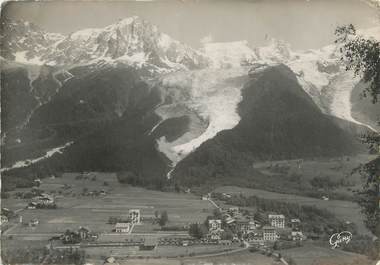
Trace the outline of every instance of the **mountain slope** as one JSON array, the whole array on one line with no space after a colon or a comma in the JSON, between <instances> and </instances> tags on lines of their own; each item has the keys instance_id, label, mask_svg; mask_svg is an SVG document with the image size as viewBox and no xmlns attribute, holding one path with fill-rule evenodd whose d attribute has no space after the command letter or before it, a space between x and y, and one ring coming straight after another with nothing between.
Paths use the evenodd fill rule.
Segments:
<instances>
[{"instance_id":1,"label":"mountain slope","mask_svg":"<svg viewBox=\"0 0 380 265\"><path fill-rule=\"evenodd\" d=\"M12 59L24 63L56 65L66 67L81 64L87 64L99 61L112 62L116 60L128 62L137 66L148 65L152 66L154 70L160 71L175 68L198 68L206 65L207 59L199 52L173 39L169 36L159 31L158 28L147 21L135 16L120 20L115 23L103 28L89 29L80 30L66 36L58 34L47 33L30 23L22 21L5 21L3 24L3 34L4 48L1 54L4 58Z\"/></svg>"},{"instance_id":2,"label":"mountain slope","mask_svg":"<svg viewBox=\"0 0 380 265\"><path fill-rule=\"evenodd\" d=\"M358 149L354 139L340 128L355 133L365 120L363 116L374 115L377 111L356 105L353 110L361 115L351 115L350 93L356 82L339 64L338 46L332 45L316 50L293 52L287 43L270 38L268 46L252 48L246 41L223 43L205 43L203 48L195 50L159 31L157 27L138 17L130 17L103 28L79 30L66 36L48 33L27 22L17 21L3 25L2 39L6 42L2 51L3 82L6 86L2 92L4 107L2 123L6 133L2 133L3 151L2 161L4 167L34 165L28 168L81 171L86 170L129 171L143 186L153 179L159 183L174 174L176 179L191 184L222 179L229 183L231 176L243 179L259 178L262 182L262 174L251 167L253 161L270 159L307 158L355 153ZM61 155L47 156L64 145ZM26 103L16 107L15 102L22 100ZM337 119L324 114L332 114Z\"/></svg>"},{"instance_id":3,"label":"mountain slope","mask_svg":"<svg viewBox=\"0 0 380 265\"><path fill-rule=\"evenodd\" d=\"M358 151L360 147L354 138L341 129L327 116L322 113L318 107L303 90L292 71L284 65L270 67L252 78L244 87L242 93L243 98L239 106L239 112L241 119L238 125L233 129L220 132L216 137L204 143L195 151L179 163L173 173L173 179L185 185L195 185L208 182L219 181L232 183L245 178L260 179L260 175L250 166L253 161L272 159L310 158L323 156L328 157L352 154Z\"/></svg>"}]
</instances>

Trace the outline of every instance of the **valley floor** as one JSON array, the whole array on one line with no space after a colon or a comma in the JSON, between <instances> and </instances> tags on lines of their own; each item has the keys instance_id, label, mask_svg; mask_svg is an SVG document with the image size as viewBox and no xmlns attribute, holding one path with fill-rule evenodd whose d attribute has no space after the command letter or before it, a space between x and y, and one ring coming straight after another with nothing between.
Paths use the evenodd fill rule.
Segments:
<instances>
[{"instance_id":1,"label":"valley floor","mask_svg":"<svg viewBox=\"0 0 380 265\"><path fill-rule=\"evenodd\" d=\"M371 232L367 228L364 223L364 217L361 213L361 208L357 203L348 201L338 200L325 200L314 198L296 195L279 193L255 189L244 188L231 186L225 186L216 189L215 191L224 193L233 194L241 194L251 196L253 195L261 198L268 199L278 200L283 202L296 203L302 205L316 206L316 207L327 210L335 214L337 218L343 221L347 221L355 223L357 225L358 233L366 235L371 235Z\"/></svg>"},{"instance_id":2,"label":"valley floor","mask_svg":"<svg viewBox=\"0 0 380 265\"><path fill-rule=\"evenodd\" d=\"M203 200L199 197L192 194L153 191L121 184L117 181L116 174L106 173L88 173L83 175L75 173L67 173L60 177L42 179L42 183L39 188L45 192L55 194L57 209L25 209L31 199L20 199L15 197L17 193L28 193L31 189L18 189L10 193L10 198L2 199L2 207L8 208L22 217L22 223L19 222L19 217L1 225L2 235L1 241L2 253L17 253L22 250L37 248L43 248L48 244L51 237L60 235L68 229L76 230L81 226L87 227L92 231L100 235L96 243L111 244L124 243L133 238L153 237L158 238L175 238L188 237L188 231L184 229L177 231L160 231L159 225L152 222L156 211L167 210L169 219L168 226L185 227L192 223L203 223L209 215L213 215L215 206L210 200ZM271 257L258 253L251 253L239 244L234 244L226 246L221 245L197 246L160 246L151 251L142 251L135 247L122 247L118 246L100 247L89 247L85 248L88 263L97 265L103 264L104 257L111 256L117 257L119 264L148 264L156 265L166 264L171 265L184 264L188 265L221 264L270 265L281 264ZM319 199L265 191L256 189L241 188L230 186L217 188L216 191L233 194L238 193L266 198L317 206L331 211L339 218L357 223L360 233L367 234L367 230L364 226L359 207L354 202L333 200L325 201ZM328 248L319 247L311 243L303 247L285 251L280 251L296 260L298 265L324 264L326 263L310 263L310 260L324 260L317 257L324 257L328 260L342 260L347 263L334 263L335 265L346 264L354 264L347 261L359 259L365 261L364 257L356 254L339 251L333 251ZM130 208L140 209L143 217L142 225L135 225L131 234L121 234L113 232L114 225L108 223L109 217L114 216L127 216ZM39 219L39 224L35 226L26 225L33 219ZM309 259L310 253L319 253L315 258ZM102 190L105 195L92 195ZM52 246L56 248L66 247L58 244Z\"/></svg>"}]
</instances>

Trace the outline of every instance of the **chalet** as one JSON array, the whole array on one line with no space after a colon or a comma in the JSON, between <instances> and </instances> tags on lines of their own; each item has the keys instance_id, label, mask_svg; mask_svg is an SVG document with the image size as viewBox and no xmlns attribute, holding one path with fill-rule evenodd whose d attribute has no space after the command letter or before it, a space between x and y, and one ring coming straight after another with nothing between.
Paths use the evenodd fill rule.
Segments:
<instances>
[{"instance_id":1,"label":"chalet","mask_svg":"<svg viewBox=\"0 0 380 265\"><path fill-rule=\"evenodd\" d=\"M302 241L304 238L304 236L302 232L300 231L292 231L291 234L291 239L294 241Z\"/></svg>"},{"instance_id":2,"label":"chalet","mask_svg":"<svg viewBox=\"0 0 380 265\"><path fill-rule=\"evenodd\" d=\"M44 193L34 198L33 201L34 202L38 205L36 206L53 206L55 203L54 199L51 195Z\"/></svg>"},{"instance_id":3,"label":"chalet","mask_svg":"<svg viewBox=\"0 0 380 265\"><path fill-rule=\"evenodd\" d=\"M284 228L285 226L285 216L281 214L269 214L268 216L269 222L272 227L280 228Z\"/></svg>"},{"instance_id":4,"label":"chalet","mask_svg":"<svg viewBox=\"0 0 380 265\"><path fill-rule=\"evenodd\" d=\"M230 194L226 193L222 193L222 196L225 198L230 198L233 196Z\"/></svg>"},{"instance_id":5,"label":"chalet","mask_svg":"<svg viewBox=\"0 0 380 265\"><path fill-rule=\"evenodd\" d=\"M255 220L251 220L250 223L251 227L253 227L254 225L254 229L258 228L260 228L262 225L260 221ZM253 229L253 228L250 228L252 229Z\"/></svg>"},{"instance_id":6,"label":"chalet","mask_svg":"<svg viewBox=\"0 0 380 265\"><path fill-rule=\"evenodd\" d=\"M33 181L36 186L41 186L39 185L43 182L39 179L41 178L36 178L38 179L34 179L34 181Z\"/></svg>"},{"instance_id":7,"label":"chalet","mask_svg":"<svg viewBox=\"0 0 380 265\"><path fill-rule=\"evenodd\" d=\"M209 199L208 195L202 195L201 199L204 200L209 200Z\"/></svg>"},{"instance_id":8,"label":"chalet","mask_svg":"<svg viewBox=\"0 0 380 265\"><path fill-rule=\"evenodd\" d=\"M30 219L29 226L34 227L38 225L39 224L39 220L35 218L31 220Z\"/></svg>"},{"instance_id":9,"label":"chalet","mask_svg":"<svg viewBox=\"0 0 380 265\"><path fill-rule=\"evenodd\" d=\"M217 230L221 229L221 225L222 223L220 219L210 219L208 222L209 231L213 230Z\"/></svg>"},{"instance_id":10,"label":"chalet","mask_svg":"<svg viewBox=\"0 0 380 265\"><path fill-rule=\"evenodd\" d=\"M87 228L83 227L79 227L78 231L79 237L83 240L88 239L89 237L90 230Z\"/></svg>"},{"instance_id":11,"label":"chalet","mask_svg":"<svg viewBox=\"0 0 380 265\"><path fill-rule=\"evenodd\" d=\"M115 232L118 233L130 233L131 229L131 223L127 222L125 223L116 223L115 226Z\"/></svg>"},{"instance_id":12,"label":"chalet","mask_svg":"<svg viewBox=\"0 0 380 265\"><path fill-rule=\"evenodd\" d=\"M248 233L244 236L245 240L249 242L262 242L263 240L263 231L261 230L256 230L252 231Z\"/></svg>"},{"instance_id":13,"label":"chalet","mask_svg":"<svg viewBox=\"0 0 380 265\"><path fill-rule=\"evenodd\" d=\"M320 199L327 201L329 200L329 197L325 196L321 196L323 197Z\"/></svg>"},{"instance_id":14,"label":"chalet","mask_svg":"<svg viewBox=\"0 0 380 265\"><path fill-rule=\"evenodd\" d=\"M29 209L36 209L37 207L37 203L35 202L30 202L27 206L26 208Z\"/></svg>"},{"instance_id":15,"label":"chalet","mask_svg":"<svg viewBox=\"0 0 380 265\"><path fill-rule=\"evenodd\" d=\"M275 227L269 226L264 226L263 229L263 240L266 241L275 241L279 238L278 237Z\"/></svg>"},{"instance_id":16,"label":"chalet","mask_svg":"<svg viewBox=\"0 0 380 265\"><path fill-rule=\"evenodd\" d=\"M230 207L228 210L228 212L234 216L239 213L239 207Z\"/></svg>"},{"instance_id":17,"label":"chalet","mask_svg":"<svg viewBox=\"0 0 380 265\"><path fill-rule=\"evenodd\" d=\"M300 219L291 219L291 227L293 231L299 231L301 227L300 228L301 224L301 223Z\"/></svg>"},{"instance_id":18,"label":"chalet","mask_svg":"<svg viewBox=\"0 0 380 265\"><path fill-rule=\"evenodd\" d=\"M140 210L138 209L130 209L129 212L129 218L132 224L140 224L141 222L141 217Z\"/></svg>"}]
</instances>

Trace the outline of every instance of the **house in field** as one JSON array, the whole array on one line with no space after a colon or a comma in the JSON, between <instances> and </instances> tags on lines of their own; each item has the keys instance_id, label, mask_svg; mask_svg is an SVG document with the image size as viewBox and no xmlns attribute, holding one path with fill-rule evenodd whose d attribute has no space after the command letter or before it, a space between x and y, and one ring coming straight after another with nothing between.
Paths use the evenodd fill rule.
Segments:
<instances>
[{"instance_id":1,"label":"house in field","mask_svg":"<svg viewBox=\"0 0 380 265\"><path fill-rule=\"evenodd\" d=\"M291 219L291 227L293 231L300 231L301 227L301 223L300 219L294 218L296 219Z\"/></svg>"},{"instance_id":2,"label":"house in field","mask_svg":"<svg viewBox=\"0 0 380 265\"><path fill-rule=\"evenodd\" d=\"M217 230L221 229L221 225L222 223L220 219L212 219L208 220L208 225L209 231L216 230Z\"/></svg>"},{"instance_id":3,"label":"house in field","mask_svg":"<svg viewBox=\"0 0 380 265\"><path fill-rule=\"evenodd\" d=\"M269 222L272 227L280 228L284 228L285 226L285 216L281 214L269 214L268 216Z\"/></svg>"},{"instance_id":4,"label":"house in field","mask_svg":"<svg viewBox=\"0 0 380 265\"><path fill-rule=\"evenodd\" d=\"M79 236L81 239L82 240L88 239L89 238L90 230L87 228L81 226L80 228L79 226L78 232Z\"/></svg>"},{"instance_id":5,"label":"house in field","mask_svg":"<svg viewBox=\"0 0 380 265\"><path fill-rule=\"evenodd\" d=\"M230 207L228 210L228 211L232 216L236 216L240 212L239 207Z\"/></svg>"},{"instance_id":6,"label":"house in field","mask_svg":"<svg viewBox=\"0 0 380 265\"><path fill-rule=\"evenodd\" d=\"M248 242L252 242L263 241L263 232L260 228L260 230L258 229L257 229L250 231L250 232L245 235L244 234L244 239Z\"/></svg>"},{"instance_id":7,"label":"house in field","mask_svg":"<svg viewBox=\"0 0 380 265\"><path fill-rule=\"evenodd\" d=\"M140 224L141 222L141 216L140 209L130 209L129 212L129 218L132 224Z\"/></svg>"},{"instance_id":8,"label":"house in field","mask_svg":"<svg viewBox=\"0 0 380 265\"><path fill-rule=\"evenodd\" d=\"M266 241L275 241L279 238L278 237L275 227L269 226L264 226L263 229L263 240Z\"/></svg>"},{"instance_id":9,"label":"house in field","mask_svg":"<svg viewBox=\"0 0 380 265\"><path fill-rule=\"evenodd\" d=\"M29 226L34 227L38 225L39 224L39 220L35 218L31 220L30 219Z\"/></svg>"},{"instance_id":10,"label":"house in field","mask_svg":"<svg viewBox=\"0 0 380 265\"><path fill-rule=\"evenodd\" d=\"M228 193L222 193L223 198L227 198L227 199L232 197L232 195Z\"/></svg>"},{"instance_id":11,"label":"house in field","mask_svg":"<svg viewBox=\"0 0 380 265\"><path fill-rule=\"evenodd\" d=\"M123 223L116 223L115 226L115 232L118 233L130 233L131 231L131 223L127 222Z\"/></svg>"},{"instance_id":12,"label":"house in field","mask_svg":"<svg viewBox=\"0 0 380 265\"><path fill-rule=\"evenodd\" d=\"M36 208L38 208L51 207L55 205L55 201L53 197L54 196L48 195L50 194L42 193L44 194L40 194L40 195L33 198L32 202L36 204Z\"/></svg>"},{"instance_id":13,"label":"house in field","mask_svg":"<svg viewBox=\"0 0 380 265\"><path fill-rule=\"evenodd\" d=\"M202 195L201 199L204 200L209 200L210 199L210 195L208 194L206 195Z\"/></svg>"},{"instance_id":14,"label":"house in field","mask_svg":"<svg viewBox=\"0 0 380 265\"><path fill-rule=\"evenodd\" d=\"M33 182L36 186L40 186L42 183L42 182L40 178L36 178L36 180L35 178Z\"/></svg>"},{"instance_id":15,"label":"house in field","mask_svg":"<svg viewBox=\"0 0 380 265\"><path fill-rule=\"evenodd\" d=\"M304 238L304 236L302 232L300 231L292 231L291 234L291 239L294 241L302 241Z\"/></svg>"}]
</instances>

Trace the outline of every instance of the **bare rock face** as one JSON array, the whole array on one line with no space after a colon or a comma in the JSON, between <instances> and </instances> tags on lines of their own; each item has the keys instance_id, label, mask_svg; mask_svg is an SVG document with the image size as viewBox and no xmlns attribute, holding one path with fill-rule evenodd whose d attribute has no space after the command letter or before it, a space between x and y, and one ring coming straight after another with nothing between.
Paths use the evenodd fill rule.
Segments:
<instances>
[{"instance_id":1,"label":"bare rock face","mask_svg":"<svg viewBox=\"0 0 380 265\"><path fill-rule=\"evenodd\" d=\"M170 68L174 67L185 68L195 68L207 65L207 60L202 54L183 44L160 32L157 27L148 22L137 17L131 17L117 22L104 28L90 29L79 30L66 36L59 34L47 33L31 23L20 21L13 22L5 21L3 24L3 33L4 49L2 56L9 59L24 62L64 66L68 66L76 64L87 64L95 60L101 60L110 61L119 59L141 64L151 64L159 68Z\"/></svg>"}]
</instances>

